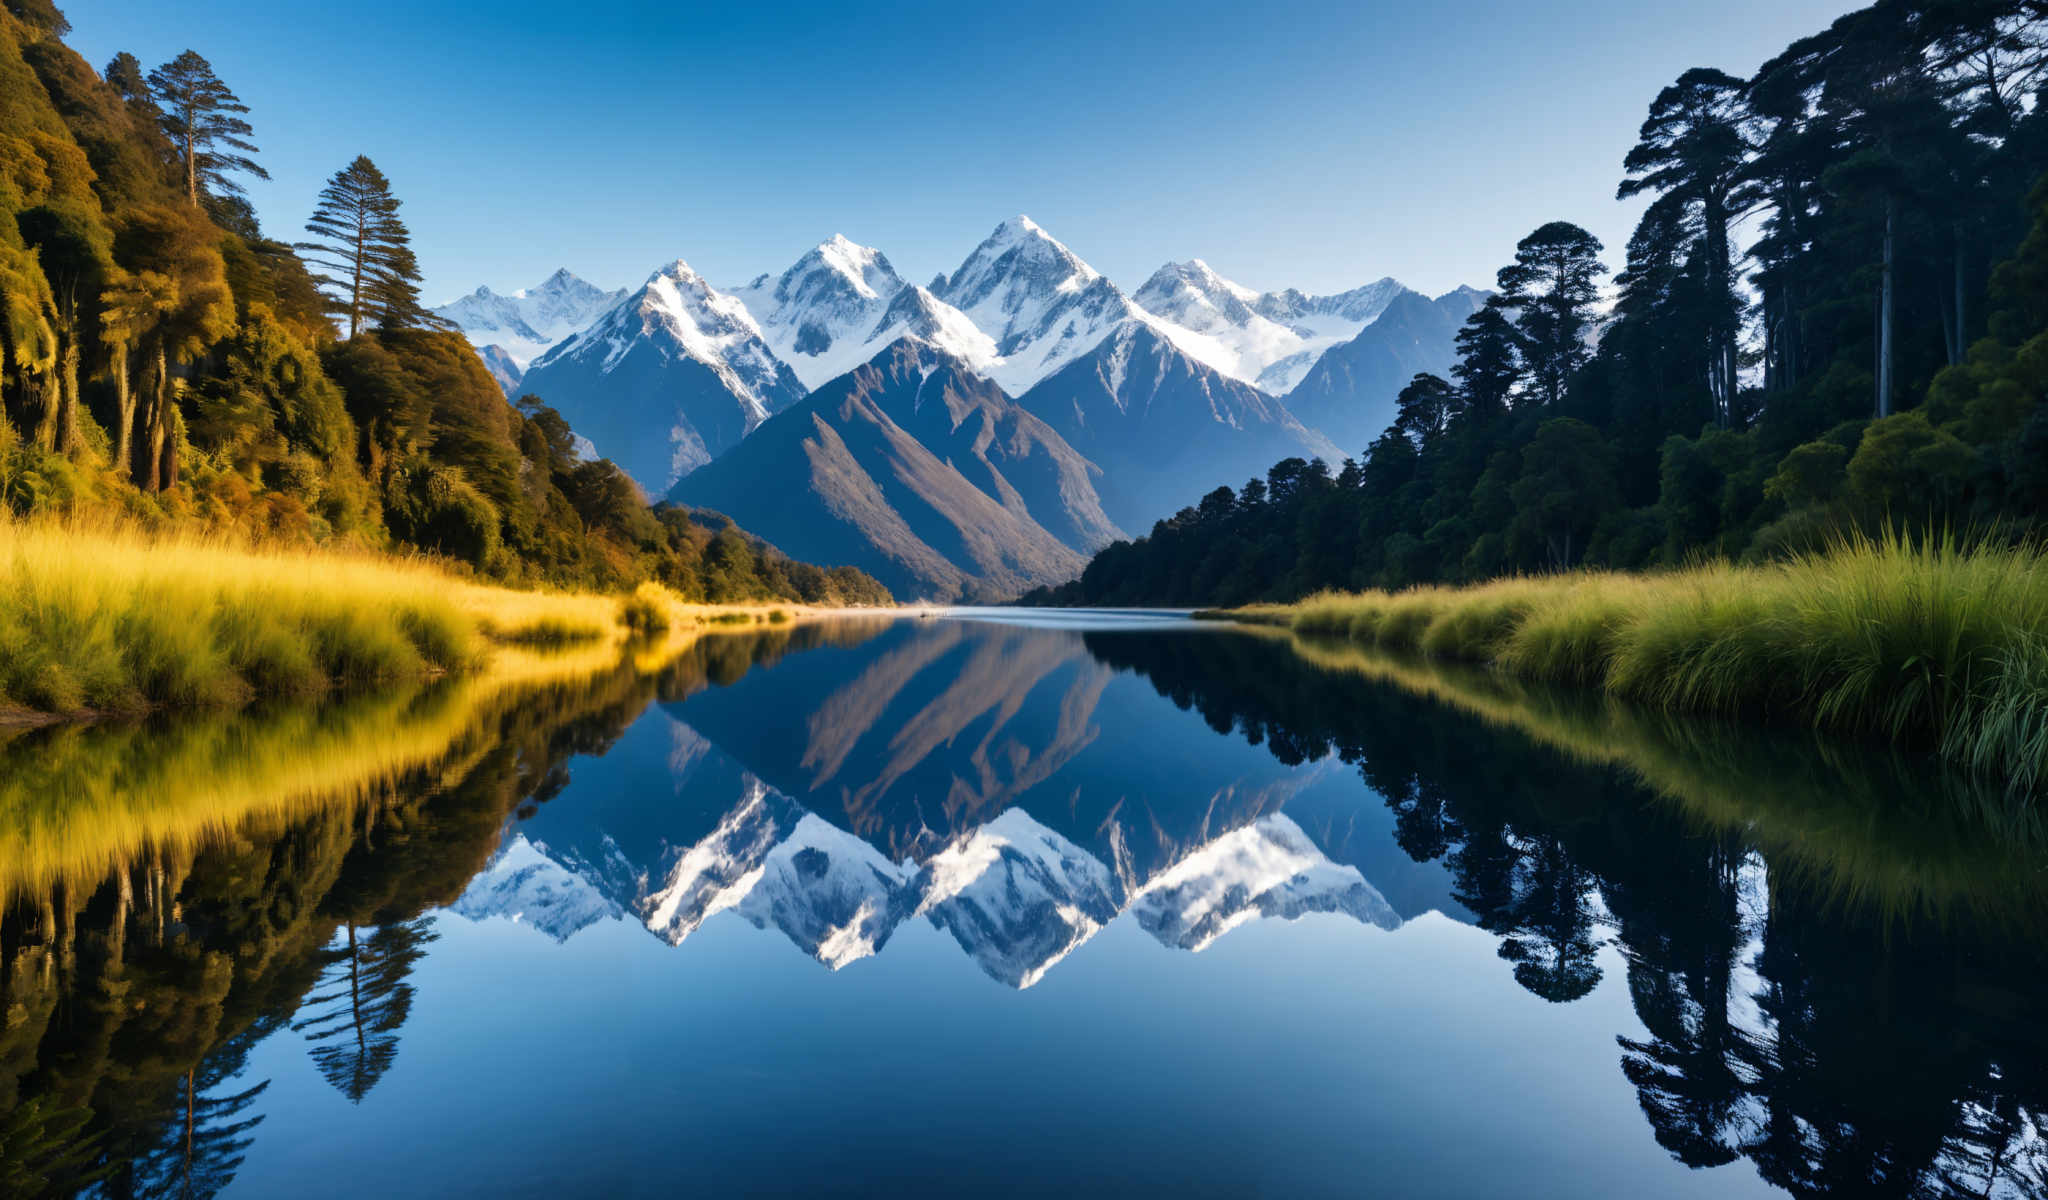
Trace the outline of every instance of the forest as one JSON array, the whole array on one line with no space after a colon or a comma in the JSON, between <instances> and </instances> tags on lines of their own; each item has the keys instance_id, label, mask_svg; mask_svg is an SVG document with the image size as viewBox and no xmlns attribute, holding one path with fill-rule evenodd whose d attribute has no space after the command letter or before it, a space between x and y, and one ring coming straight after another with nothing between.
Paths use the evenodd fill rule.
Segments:
<instances>
[{"instance_id":1,"label":"forest","mask_svg":"<svg viewBox=\"0 0 2048 1200\"><path fill-rule=\"evenodd\" d=\"M1026 597L1027 603L1228 605L1297 599L1325 589L1396 589L1592 567L1638 571L1711 559L1770 562L1868 535L1945 531L1978 544L2027 542L2039 533L2048 489L2048 408L2048 120L2038 100L2048 62L2048 5L2010 0L1881 0L1788 47L1746 78L1708 67L1687 70L1656 96L1622 166L1616 194L1649 201L1612 277L1600 241L1571 221L1547 220L1519 243L1491 298L1462 328L1452 378L1418 374L1400 395L1396 424L1340 467L1290 458L1239 488L1219 487L1138 539L1104 548L1078 581Z\"/></svg>"},{"instance_id":2,"label":"forest","mask_svg":"<svg viewBox=\"0 0 2048 1200\"><path fill-rule=\"evenodd\" d=\"M0 518L50 515L148 530L203 531L250 542L428 555L461 572L510 585L615 590L654 580L689 601L789 600L822 605L888 602L887 592L860 571L796 563L716 514L649 504L610 461L583 459L567 422L535 396L510 404L469 346L421 307L418 266L393 185L366 155L338 168L296 242L263 230L245 196L245 180L265 177L248 108L196 51L149 69L125 52L97 72L62 40L70 26L51 0L0 1L0 286Z\"/></svg>"}]
</instances>

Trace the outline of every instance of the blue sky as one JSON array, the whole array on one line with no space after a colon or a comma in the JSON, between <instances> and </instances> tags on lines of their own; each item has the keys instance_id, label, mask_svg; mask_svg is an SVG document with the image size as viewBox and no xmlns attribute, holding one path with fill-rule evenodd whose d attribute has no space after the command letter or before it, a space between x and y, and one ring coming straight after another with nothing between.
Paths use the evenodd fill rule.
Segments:
<instances>
[{"instance_id":1,"label":"blue sky","mask_svg":"<svg viewBox=\"0 0 2048 1200\"><path fill-rule=\"evenodd\" d=\"M532 284L560 265L607 287L634 283L678 255L721 285L780 269L834 231L883 249L907 278L948 271L1004 217L1023 211L1127 288L1167 260L1199 257L1248 286L1338 290L1388 274L1429 292L1489 282L1519 237L1547 219L1574 219L1602 237L1616 263L1640 205L1613 200L1620 163L1655 92L1687 67L1711 64L1740 74L1854 6L1837 0L1587 0L1583 3L1241 3L825 4L365 0L343 7L263 0L73 0L71 42L97 66L125 48L151 66L193 48L247 101L271 181L250 192L271 233L293 238L324 179L358 152L377 160L403 199L433 303L486 283L502 290Z\"/></svg>"}]
</instances>

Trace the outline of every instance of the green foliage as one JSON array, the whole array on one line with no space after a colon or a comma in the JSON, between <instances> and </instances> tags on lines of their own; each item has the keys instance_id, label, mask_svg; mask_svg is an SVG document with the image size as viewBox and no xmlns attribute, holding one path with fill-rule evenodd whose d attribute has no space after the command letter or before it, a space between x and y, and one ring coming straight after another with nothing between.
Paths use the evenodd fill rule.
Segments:
<instances>
[{"instance_id":1,"label":"green foliage","mask_svg":"<svg viewBox=\"0 0 2048 1200\"><path fill-rule=\"evenodd\" d=\"M1817 441L1797 446L1779 465L1765 485L1765 495L1789 507L1818 506L1832 503L1844 490L1849 452L1840 443Z\"/></svg>"},{"instance_id":2,"label":"green foliage","mask_svg":"<svg viewBox=\"0 0 2048 1200\"><path fill-rule=\"evenodd\" d=\"M2048 74L2048 15L2028 4L1937 5L1908 1L1866 7L1790 47L1748 79L1706 68L1688 70L1653 99L1617 190L1649 201L1628 245L1612 312L1594 325L1600 246L1583 228L1552 220L1522 239L1493 296L1460 330L1450 384L1424 376L1402 391L1395 426L1311 497L1226 492L1158 523L1147 536L1106 548L1075 582L1028 598L1043 603L1220 605L1294 600L1324 589L1396 588L1584 566L1629 569L1679 565L1709 556L1752 562L1817 550L1837 536L1957 528L2004 541L2048 533L2048 112L2028 97ZM1753 243L1739 252L1728 230L1745 214L1758 216Z\"/></svg>"},{"instance_id":3,"label":"green foliage","mask_svg":"<svg viewBox=\"0 0 2048 1200\"><path fill-rule=\"evenodd\" d=\"M316 278L329 297L329 312L346 320L350 339L365 327L395 330L434 326L438 322L421 307L418 297L419 272L407 229L397 214L401 204L383 173L365 156L359 156L330 179L305 230L314 238L297 246L312 256L308 261L321 272Z\"/></svg>"},{"instance_id":4,"label":"green foliage","mask_svg":"<svg viewBox=\"0 0 2048 1200\"><path fill-rule=\"evenodd\" d=\"M242 104L194 51L147 73L133 55L115 55L102 80L65 44L55 8L14 4L0 30L0 507L20 514L112 509L124 519L228 529L283 542L328 542L428 552L505 582L622 591L655 580L687 600L887 603L887 593L861 572L793 563L743 532L697 523L685 509L652 510L615 465L580 460L569 426L538 400L513 408L465 341L439 330L418 304L418 271L389 181L364 157L338 172L321 197L306 258L262 235L234 177L258 175ZM219 674L180 655L175 636L164 645L163 685ZM402 666L409 649L359 638L362 663ZM307 675L281 646L258 674ZM51 677L51 696L91 691ZM331 316L346 316L353 337L337 339Z\"/></svg>"},{"instance_id":5,"label":"green foliage","mask_svg":"<svg viewBox=\"0 0 2048 1200\"><path fill-rule=\"evenodd\" d=\"M249 157L257 148L247 140L253 130L239 115L250 111L214 73L208 61L194 51L186 50L173 60L151 71L147 78L149 98L154 102L159 127L177 150L183 167L188 201L196 206L205 198L237 195L244 189L233 177L237 172L268 180L268 173Z\"/></svg>"},{"instance_id":6,"label":"green foliage","mask_svg":"<svg viewBox=\"0 0 2048 1200\"><path fill-rule=\"evenodd\" d=\"M421 549L455 559L481 571L491 568L502 548L498 510L458 470L415 458L395 468L386 491L386 517L395 535Z\"/></svg>"}]
</instances>

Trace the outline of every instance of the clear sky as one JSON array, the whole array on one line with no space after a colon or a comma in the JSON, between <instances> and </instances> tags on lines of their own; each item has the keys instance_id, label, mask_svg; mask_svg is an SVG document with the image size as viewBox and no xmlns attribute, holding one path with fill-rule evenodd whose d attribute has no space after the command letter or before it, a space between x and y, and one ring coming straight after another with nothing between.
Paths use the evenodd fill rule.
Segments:
<instances>
[{"instance_id":1,"label":"clear sky","mask_svg":"<svg viewBox=\"0 0 2048 1200\"><path fill-rule=\"evenodd\" d=\"M780 269L834 231L882 249L909 279L949 270L1004 217L1025 212L1126 288L1167 260L1198 257L1250 287L1336 291L1388 274L1429 292L1488 283L1519 237L1547 219L1572 219L1601 236L1617 264L1639 206L1613 200L1620 163L1655 92L1687 67L1712 65L1741 74L1854 6L1841 0L1244 1L840 4L363 0L340 6L289 0L71 0L72 42L97 67L125 48L151 66L195 48L246 101L272 182L250 188L267 231L293 239L327 175L365 152L394 180L435 303L485 283L504 291L536 282L560 265L606 287L633 284L678 255L721 285Z\"/></svg>"}]
</instances>

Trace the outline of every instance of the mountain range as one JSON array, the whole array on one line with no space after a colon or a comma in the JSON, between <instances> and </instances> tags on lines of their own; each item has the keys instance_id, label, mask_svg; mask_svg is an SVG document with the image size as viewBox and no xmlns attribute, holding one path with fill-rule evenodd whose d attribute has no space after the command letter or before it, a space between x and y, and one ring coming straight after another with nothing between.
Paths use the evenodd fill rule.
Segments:
<instances>
[{"instance_id":1,"label":"mountain range","mask_svg":"<svg viewBox=\"0 0 2048 1200\"><path fill-rule=\"evenodd\" d=\"M923 286L905 281L881 252L834 235L783 272L720 290L679 260L653 273L638 290L605 292L563 271L508 298L483 288L435 311L464 331L509 394L534 393L563 414L592 453L613 459L648 493L723 512L802 558L864 567L907 598L997 597L1068 579L1106 540L1142 531L1222 483L1237 484L1289 456L1337 461L1360 452L1392 421L1395 395L1416 371L1447 372L1457 330L1486 294L1466 287L1432 299L1385 278L1336 295L1252 291L1225 278L1199 259L1165 265L1130 295L1026 216L1000 223L955 269Z\"/></svg>"},{"instance_id":2,"label":"mountain range","mask_svg":"<svg viewBox=\"0 0 2048 1200\"><path fill-rule=\"evenodd\" d=\"M578 765L574 802L551 803L511 827L493 863L473 880L454 909L470 919L512 918L560 941L604 920L632 922L677 947L723 911L782 934L802 952L835 971L879 952L905 923L921 919L948 935L989 978L1026 989L1124 913L1165 947L1198 952L1244 922L1330 912L1389 931L1424 911L1459 911L1447 894L1383 893L1372 877L1396 871L1405 855L1318 808L1314 791L1337 776L1313 763L1292 767L1207 737L1190 747L1132 702L1150 687L1093 659L1079 634L1053 638L1013 627L951 621L935 629L897 629L834 652L854 660L835 664L794 656L780 669L672 702L633 725L605 756ZM1091 745L1163 744L1178 751L1157 773L1136 768L1107 789L1087 771L1066 773ZM807 713L807 718L763 720L766 713Z\"/></svg>"},{"instance_id":3,"label":"mountain range","mask_svg":"<svg viewBox=\"0 0 2048 1200\"><path fill-rule=\"evenodd\" d=\"M584 329L625 296L624 289L606 292L560 268L541 284L501 296L486 286L432 311L459 329L476 348L509 396L513 395L528 364L558 342Z\"/></svg>"},{"instance_id":4,"label":"mountain range","mask_svg":"<svg viewBox=\"0 0 2048 1200\"><path fill-rule=\"evenodd\" d=\"M961 359L919 338L901 337L871 360L825 384L711 464L682 478L668 495L675 501L732 515L745 511L748 529L803 560L860 565L899 595L994 600L1015 596L1046 578L1071 578L1093 552L1122 535L1104 514L1093 480L1102 473L1049 427Z\"/></svg>"}]
</instances>

